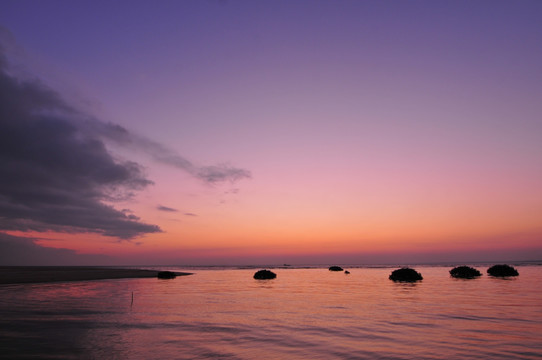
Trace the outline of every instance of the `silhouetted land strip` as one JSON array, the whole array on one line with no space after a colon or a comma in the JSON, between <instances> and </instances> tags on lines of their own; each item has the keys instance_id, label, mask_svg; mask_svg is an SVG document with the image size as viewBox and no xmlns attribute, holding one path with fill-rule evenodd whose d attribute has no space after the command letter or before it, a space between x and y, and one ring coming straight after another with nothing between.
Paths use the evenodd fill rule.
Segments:
<instances>
[{"instance_id":1,"label":"silhouetted land strip","mask_svg":"<svg viewBox=\"0 0 542 360\"><path fill-rule=\"evenodd\" d=\"M9 267L5 266L0 268L0 284L12 284L35 283L51 282L96 280L130 278L156 278L159 272L153 270L114 268L96 267L60 266L56 267L44 266L29 267L23 266L15 266ZM176 276L187 275L191 273L175 272Z\"/></svg>"},{"instance_id":2,"label":"silhouetted land strip","mask_svg":"<svg viewBox=\"0 0 542 360\"><path fill-rule=\"evenodd\" d=\"M173 279L178 275L174 272L168 271L160 271L159 273L158 271L157 277L160 279Z\"/></svg>"}]
</instances>

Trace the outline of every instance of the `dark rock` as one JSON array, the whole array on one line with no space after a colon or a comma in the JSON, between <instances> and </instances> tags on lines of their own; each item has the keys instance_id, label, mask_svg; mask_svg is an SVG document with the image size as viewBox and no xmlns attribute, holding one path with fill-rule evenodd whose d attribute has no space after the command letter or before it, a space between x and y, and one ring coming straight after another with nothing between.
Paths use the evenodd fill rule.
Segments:
<instances>
[{"instance_id":1,"label":"dark rock","mask_svg":"<svg viewBox=\"0 0 542 360\"><path fill-rule=\"evenodd\" d=\"M344 271L342 270L344 269L339 266L331 266L330 268L329 266L329 271Z\"/></svg>"},{"instance_id":2,"label":"dark rock","mask_svg":"<svg viewBox=\"0 0 542 360\"><path fill-rule=\"evenodd\" d=\"M498 264L500 265L495 265L489 268L487 271L488 274L495 277L500 277L517 276L519 275L518 271L513 267L505 264Z\"/></svg>"},{"instance_id":3,"label":"dark rock","mask_svg":"<svg viewBox=\"0 0 542 360\"><path fill-rule=\"evenodd\" d=\"M472 279L481 276L481 272L476 269L471 267L465 266L454 267L450 272L450 275L455 278Z\"/></svg>"},{"instance_id":4,"label":"dark rock","mask_svg":"<svg viewBox=\"0 0 542 360\"><path fill-rule=\"evenodd\" d=\"M263 280L276 278L276 274L271 271L267 270L258 270L254 275L254 279Z\"/></svg>"},{"instance_id":5,"label":"dark rock","mask_svg":"<svg viewBox=\"0 0 542 360\"><path fill-rule=\"evenodd\" d=\"M177 276L176 275L174 272L168 271L160 271L159 273L158 271L157 277L160 279L173 279Z\"/></svg>"},{"instance_id":6,"label":"dark rock","mask_svg":"<svg viewBox=\"0 0 542 360\"><path fill-rule=\"evenodd\" d=\"M344 272L345 274L349 274L351 273L347 270L345 270Z\"/></svg>"},{"instance_id":7,"label":"dark rock","mask_svg":"<svg viewBox=\"0 0 542 360\"><path fill-rule=\"evenodd\" d=\"M409 268L401 268L395 270L390 274L389 279L394 281L407 282L413 282L418 281L423 279L422 275L413 269Z\"/></svg>"}]
</instances>

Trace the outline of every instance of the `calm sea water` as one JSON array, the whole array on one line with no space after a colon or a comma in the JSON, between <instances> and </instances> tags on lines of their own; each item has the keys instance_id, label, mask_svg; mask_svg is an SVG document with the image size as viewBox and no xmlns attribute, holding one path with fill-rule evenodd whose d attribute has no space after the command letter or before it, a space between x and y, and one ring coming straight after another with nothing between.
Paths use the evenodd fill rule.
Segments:
<instances>
[{"instance_id":1,"label":"calm sea water","mask_svg":"<svg viewBox=\"0 0 542 360\"><path fill-rule=\"evenodd\" d=\"M101 359L443 359L542 359L542 266L520 266L518 278L497 279L484 276L474 280L457 280L449 277L449 267L416 267L425 276L422 282L414 284L395 283L387 279L392 268L352 268L350 275L330 272L326 269L276 269L277 279L265 281L253 280L254 269L195 270L196 274L171 280L131 279L0 286L0 358Z\"/></svg>"}]
</instances>

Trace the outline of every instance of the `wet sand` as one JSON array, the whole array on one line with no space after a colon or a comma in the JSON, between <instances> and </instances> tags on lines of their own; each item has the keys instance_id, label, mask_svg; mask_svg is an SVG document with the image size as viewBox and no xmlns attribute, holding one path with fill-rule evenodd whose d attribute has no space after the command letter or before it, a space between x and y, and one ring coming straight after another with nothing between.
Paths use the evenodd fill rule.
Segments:
<instances>
[{"instance_id":1,"label":"wet sand","mask_svg":"<svg viewBox=\"0 0 542 360\"><path fill-rule=\"evenodd\" d=\"M4 266L0 268L0 284L15 284L72 281L98 280L128 278L148 278L157 277L158 271L154 270L96 267L59 266ZM186 275L190 275L190 273L174 272L179 276Z\"/></svg>"}]
</instances>

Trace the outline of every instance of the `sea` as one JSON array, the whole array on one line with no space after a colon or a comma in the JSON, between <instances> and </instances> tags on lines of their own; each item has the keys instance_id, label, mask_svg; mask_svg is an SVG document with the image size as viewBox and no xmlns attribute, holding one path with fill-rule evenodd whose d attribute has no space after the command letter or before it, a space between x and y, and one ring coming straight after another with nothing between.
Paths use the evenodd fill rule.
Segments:
<instances>
[{"instance_id":1,"label":"sea","mask_svg":"<svg viewBox=\"0 0 542 360\"><path fill-rule=\"evenodd\" d=\"M486 275L487 264L473 265L485 274L481 278L467 280L450 278L450 265L414 265L424 280L414 283L398 283L387 279L394 266L342 266L351 273L328 271L327 266L291 266L269 267L278 277L272 280L254 280L253 275L260 267L146 267L155 269L190 272L194 274L167 280L149 278L11 285L0 286L0 358L5 359L397 359L542 359L542 264L520 264L515 266L521 275L508 278L493 278Z\"/></svg>"}]
</instances>

